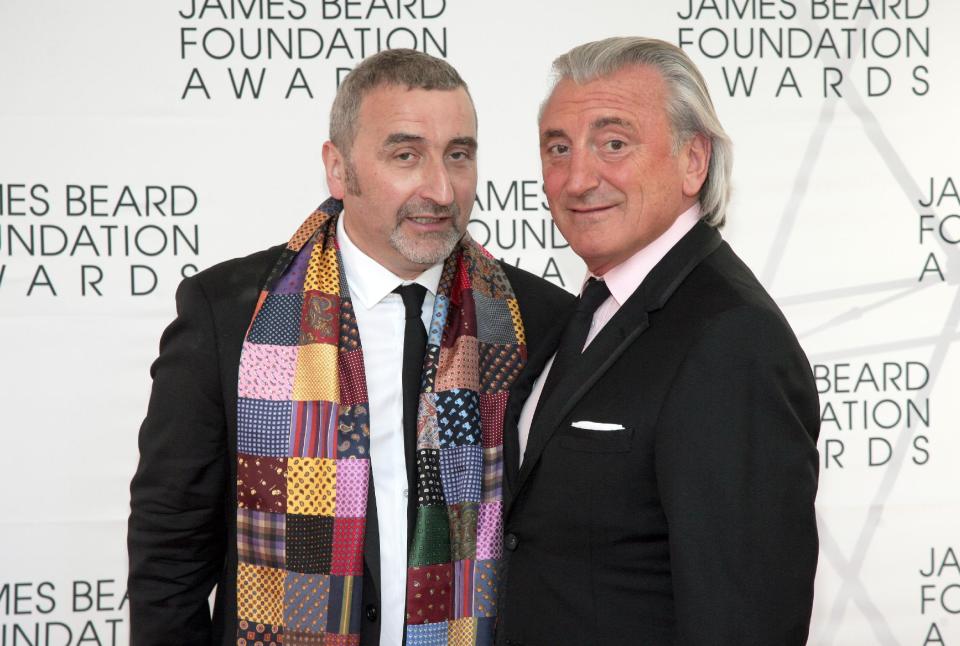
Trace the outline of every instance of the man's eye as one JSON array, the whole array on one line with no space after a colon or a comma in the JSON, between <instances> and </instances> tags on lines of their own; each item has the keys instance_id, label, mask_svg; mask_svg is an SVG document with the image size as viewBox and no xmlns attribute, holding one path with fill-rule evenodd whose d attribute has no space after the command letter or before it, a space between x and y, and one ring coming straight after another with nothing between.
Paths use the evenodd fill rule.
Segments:
<instances>
[{"instance_id":1,"label":"man's eye","mask_svg":"<svg viewBox=\"0 0 960 646\"><path fill-rule=\"evenodd\" d=\"M614 151L619 151L623 149L626 145L626 143L620 140L612 140L607 142L606 146L609 150Z\"/></svg>"},{"instance_id":2,"label":"man's eye","mask_svg":"<svg viewBox=\"0 0 960 646\"><path fill-rule=\"evenodd\" d=\"M409 152L400 152L395 155L395 159L402 161L411 161L414 157L414 153L407 151Z\"/></svg>"},{"instance_id":3,"label":"man's eye","mask_svg":"<svg viewBox=\"0 0 960 646\"><path fill-rule=\"evenodd\" d=\"M569 150L569 146L565 144L554 144L548 147L548 152L555 154L566 154Z\"/></svg>"},{"instance_id":4,"label":"man's eye","mask_svg":"<svg viewBox=\"0 0 960 646\"><path fill-rule=\"evenodd\" d=\"M450 153L450 158L456 161L465 161L471 159L472 157L470 153L466 151L455 151Z\"/></svg>"}]
</instances>

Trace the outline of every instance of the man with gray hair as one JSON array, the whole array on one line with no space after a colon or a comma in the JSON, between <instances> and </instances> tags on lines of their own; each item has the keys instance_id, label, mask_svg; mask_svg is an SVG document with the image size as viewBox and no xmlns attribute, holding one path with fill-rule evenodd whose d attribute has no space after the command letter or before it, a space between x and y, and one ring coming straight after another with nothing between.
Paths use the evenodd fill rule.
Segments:
<instances>
[{"instance_id":1,"label":"man with gray hair","mask_svg":"<svg viewBox=\"0 0 960 646\"><path fill-rule=\"evenodd\" d=\"M817 393L808 361L777 305L720 236L730 191L731 145L718 120L701 74L681 49L662 41L639 38L613 38L576 47L553 63L558 78L540 112L539 129L544 186L555 223L589 270L577 308L550 363L535 382L518 419L508 418L507 437L518 437L517 461L508 468L504 537L506 559L497 641L505 646L554 646L590 644L788 646L806 643L818 551L814 503L817 488L819 415Z\"/></svg>"},{"instance_id":2,"label":"man with gray hair","mask_svg":"<svg viewBox=\"0 0 960 646\"><path fill-rule=\"evenodd\" d=\"M465 83L448 63L412 50L392 50L369 56L346 77L334 102L323 157L331 197L309 216L286 245L217 265L183 281L177 293L178 317L163 335L147 416L140 430L140 463L131 485L129 592L132 646L259 644L366 646L491 644L497 618L497 585L502 546L503 421L514 383L525 378L528 355L550 355L572 296L543 280L495 260L465 233L477 185L477 120ZM212 619L206 600L217 586Z\"/></svg>"}]
</instances>

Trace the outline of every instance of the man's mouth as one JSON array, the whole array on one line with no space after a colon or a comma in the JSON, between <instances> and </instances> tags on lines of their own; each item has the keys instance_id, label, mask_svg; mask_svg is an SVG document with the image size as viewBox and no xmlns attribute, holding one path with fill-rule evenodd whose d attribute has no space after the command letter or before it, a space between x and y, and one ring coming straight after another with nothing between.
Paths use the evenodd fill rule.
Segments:
<instances>
[{"instance_id":1,"label":"man's mouth","mask_svg":"<svg viewBox=\"0 0 960 646\"><path fill-rule=\"evenodd\" d=\"M440 232L449 229L452 223L459 214L459 208L455 202L448 205L440 205L428 200L415 200L405 204L398 212L398 223L404 222L418 230L426 232Z\"/></svg>"},{"instance_id":2,"label":"man's mouth","mask_svg":"<svg viewBox=\"0 0 960 646\"><path fill-rule=\"evenodd\" d=\"M438 223L451 219L448 217L422 216L409 216L405 218L416 223L421 224L426 224L426 225Z\"/></svg>"},{"instance_id":3,"label":"man's mouth","mask_svg":"<svg viewBox=\"0 0 960 646\"><path fill-rule=\"evenodd\" d=\"M412 231L421 234L444 234L450 230L453 221L452 217L448 216L418 215L408 215L402 219L408 227L412 227Z\"/></svg>"},{"instance_id":4,"label":"man's mouth","mask_svg":"<svg viewBox=\"0 0 960 646\"><path fill-rule=\"evenodd\" d=\"M568 207L568 211L577 215L585 215L598 214L608 210L614 208L615 204L611 204L607 205L589 206Z\"/></svg>"}]
</instances>

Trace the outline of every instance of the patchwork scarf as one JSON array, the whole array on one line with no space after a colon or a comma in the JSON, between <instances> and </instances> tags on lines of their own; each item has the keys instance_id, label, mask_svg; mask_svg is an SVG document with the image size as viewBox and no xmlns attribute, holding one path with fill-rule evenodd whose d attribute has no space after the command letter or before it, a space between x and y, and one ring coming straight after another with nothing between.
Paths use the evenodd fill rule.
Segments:
<instances>
[{"instance_id":1,"label":"patchwork scarf","mask_svg":"<svg viewBox=\"0 0 960 646\"><path fill-rule=\"evenodd\" d=\"M366 505L370 472L368 401L361 340L334 232L342 204L330 198L305 220L282 253L262 290L243 344L238 382L237 579L237 643L359 644ZM408 559L405 632L407 646L491 643L496 616L497 565L502 555L503 418L509 389L526 360L525 338L517 302L499 263L466 235L444 264L430 325L419 400L417 450L417 516Z\"/></svg>"}]
</instances>

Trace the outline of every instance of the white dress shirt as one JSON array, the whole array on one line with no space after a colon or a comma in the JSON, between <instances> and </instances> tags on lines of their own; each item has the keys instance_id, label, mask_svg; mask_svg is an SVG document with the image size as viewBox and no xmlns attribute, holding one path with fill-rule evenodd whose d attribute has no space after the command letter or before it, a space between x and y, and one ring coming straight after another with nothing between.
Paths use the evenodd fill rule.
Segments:
<instances>
[{"instance_id":1,"label":"white dress shirt","mask_svg":"<svg viewBox=\"0 0 960 646\"><path fill-rule=\"evenodd\" d=\"M679 215L673 224L661 235L622 263L609 270L600 278L606 282L610 295L597 309L594 313L584 347L585 349L640 285L649 273L677 243L687 233L692 229L700 218L701 212L700 206L697 202L691 208ZM534 414L540 398L545 381L555 359L555 354L548 362L540 375L535 382L530 395L523 407L518 423L519 444L521 463L524 455ZM595 277L588 272L584 278L581 291L589 278Z\"/></svg>"},{"instance_id":2,"label":"white dress shirt","mask_svg":"<svg viewBox=\"0 0 960 646\"><path fill-rule=\"evenodd\" d=\"M403 425L402 369L404 344L405 310L401 296L392 292L398 285L416 282L427 288L422 309L422 321L428 330L443 264L436 264L412 281L400 278L361 251L346 234L343 221L350 216L344 212L337 224L337 237L359 331L369 402L370 430L370 458L376 498L380 549L380 644L401 644L403 639L407 564L407 496L416 494L408 491Z\"/></svg>"}]
</instances>

